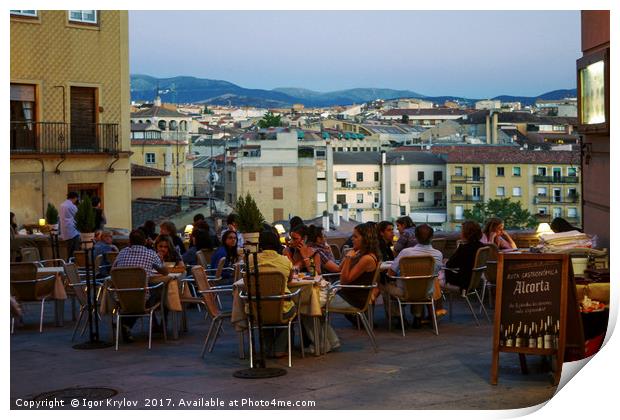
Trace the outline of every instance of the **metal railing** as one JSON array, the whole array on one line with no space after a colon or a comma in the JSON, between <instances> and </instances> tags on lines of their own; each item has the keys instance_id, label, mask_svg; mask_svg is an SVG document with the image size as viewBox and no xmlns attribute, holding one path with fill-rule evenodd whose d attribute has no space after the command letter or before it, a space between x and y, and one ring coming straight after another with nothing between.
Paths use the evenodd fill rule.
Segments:
<instances>
[{"instance_id":1,"label":"metal railing","mask_svg":"<svg viewBox=\"0 0 620 420\"><path fill-rule=\"evenodd\" d=\"M579 176L550 176L534 175L534 180L533 178L534 183L549 183L554 184L552 183L561 184L575 184L579 183Z\"/></svg>"},{"instance_id":2,"label":"metal railing","mask_svg":"<svg viewBox=\"0 0 620 420\"><path fill-rule=\"evenodd\" d=\"M578 195L569 195L564 197L548 196L539 195L533 198L533 204L551 204L556 203L560 204L569 203L576 203L580 200Z\"/></svg>"},{"instance_id":3,"label":"metal railing","mask_svg":"<svg viewBox=\"0 0 620 420\"><path fill-rule=\"evenodd\" d=\"M412 189L434 189L443 188L447 185L446 184L444 180L421 180L417 181L412 181L410 185L411 190Z\"/></svg>"},{"instance_id":4,"label":"metal railing","mask_svg":"<svg viewBox=\"0 0 620 420\"><path fill-rule=\"evenodd\" d=\"M453 175L451 176L451 180L452 182L456 182L473 183L484 182L485 178L486 177L480 176L473 176L457 175Z\"/></svg>"},{"instance_id":5,"label":"metal railing","mask_svg":"<svg viewBox=\"0 0 620 420\"><path fill-rule=\"evenodd\" d=\"M451 197L451 201L454 202L480 202L484 201L484 197L482 196L472 195L456 194L452 194Z\"/></svg>"},{"instance_id":6,"label":"metal railing","mask_svg":"<svg viewBox=\"0 0 620 420\"><path fill-rule=\"evenodd\" d=\"M120 151L119 134L118 124L73 124L58 122L10 122L10 141L11 153L114 153Z\"/></svg>"}]
</instances>

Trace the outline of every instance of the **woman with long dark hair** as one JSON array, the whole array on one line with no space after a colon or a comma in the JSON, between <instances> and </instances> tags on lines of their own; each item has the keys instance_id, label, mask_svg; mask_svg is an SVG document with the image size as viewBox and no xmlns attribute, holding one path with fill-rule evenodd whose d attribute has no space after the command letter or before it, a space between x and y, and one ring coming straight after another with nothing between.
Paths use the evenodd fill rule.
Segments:
<instances>
[{"instance_id":1,"label":"woman with long dark hair","mask_svg":"<svg viewBox=\"0 0 620 420\"><path fill-rule=\"evenodd\" d=\"M483 230L481 242L485 244L495 244L500 250L505 249L516 249L517 247L514 241L507 232L504 231L504 223L502 219L495 217L488 219Z\"/></svg>"},{"instance_id":2,"label":"woman with long dark hair","mask_svg":"<svg viewBox=\"0 0 620 420\"><path fill-rule=\"evenodd\" d=\"M225 257L224 268L230 268L236 263L239 257L237 245L237 232L229 230L222 235L222 245L216 250L212 256L211 265L212 268L217 268L220 260ZM222 270L222 278L228 279L232 277L231 270Z\"/></svg>"},{"instance_id":3,"label":"woman with long dark hair","mask_svg":"<svg viewBox=\"0 0 620 420\"><path fill-rule=\"evenodd\" d=\"M485 245L480 241L483 235L479 224L474 221L466 221L462 224L461 233L461 240L464 241L456 250L454 254L449 258L445 265L447 268L458 268L457 272L445 270L445 281L453 285L458 286L462 289L467 289L471 278L473 268L475 264L477 250Z\"/></svg>"},{"instance_id":4,"label":"woman with long dark hair","mask_svg":"<svg viewBox=\"0 0 620 420\"><path fill-rule=\"evenodd\" d=\"M307 229L307 238L306 245L314 250L314 253L318 254L320 261L320 267L316 268L319 274L332 272L332 273L340 271L340 267L336 262L330 247L327 243L323 231L323 227L311 225Z\"/></svg>"},{"instance_id":5,"label":"woman with long dark hair","mask_svg":"<svg viewBox=\"0 0 620 420\"><path fill-rule=\"evenodd\" d=\"M154 245L155 250L163 263L170 268L180 269L178 270L172 270L175 271L184 271L185 267L184 263L180 255L177 251L174 245L171 237L167 235L159 235L156 239Z\"/></svg>"}]
</instances>

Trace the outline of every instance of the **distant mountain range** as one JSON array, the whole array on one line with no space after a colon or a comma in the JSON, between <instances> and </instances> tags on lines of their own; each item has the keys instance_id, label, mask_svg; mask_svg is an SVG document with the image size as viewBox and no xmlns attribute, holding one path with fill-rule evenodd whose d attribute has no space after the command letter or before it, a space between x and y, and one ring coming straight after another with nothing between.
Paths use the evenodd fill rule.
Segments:
<instances>
[{"instance_id":1,"label":"distant mountain range","mask_svg":"<svg viewBox=\"0 0 620 420\"><path fill-rule=\"evenodd\" d=\"M130 76L131 92L131 99L135 101L151 101L155 98L158 87L163 101L174 103L203 103L207 105L253 106L266 108L289 107L293 104L300 103L308 107L326 107L330 106L358 104L379 99L420 98L428 100L441 105L447 100L455 100L466 103L472 104L479 99L457 97L453 96L440 96L434 97L407 90L401 90L370 88L359 88L330 92L318 92L301 88L277 88L272 90L254 89L248 89L226 81L196 78L188 76L180 76L169 78L156 78L149 75L136 75ZM525 105L531 105L538 99L552 100L568 97L576 97L576 89L564 89L545 93L535 97L515 96L504 95L493 98L508 102L518 101Z\"/></svg>"}]
</instances>

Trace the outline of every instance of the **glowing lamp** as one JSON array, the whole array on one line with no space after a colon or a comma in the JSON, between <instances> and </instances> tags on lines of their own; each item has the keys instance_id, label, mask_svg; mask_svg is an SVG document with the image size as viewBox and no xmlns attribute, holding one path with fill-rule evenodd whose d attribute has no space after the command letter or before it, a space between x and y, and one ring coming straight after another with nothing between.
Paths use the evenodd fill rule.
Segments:
<instances>
[{"instance_id":1,"label":"glowing lamp","mask_svg":"<svg viewBox=\"0 0 620 420\"><path fill-rule=\"evenodd\" d=\"M553 233L553 232L549 224L550 223L540 223L537 228L536 232L539 236L543 234Z\"/></svg>"},{"instance_id":2,"label":"glowing lamp","mask_svg":"<svg viewBox=\"0 0 620 420\"><path fill-rule=\"evenodd\" d=\"M277 224L274 226L275 228L279 234L283 234L287 232L286 231L283 225L281 224Z\"/></svg>"},{"instance_id":3,"label":"glowing lamp","mask_svg":"<svg viewBox=\"0 0 620 420\"><path fill-rule=\"evenodd\" d=\"M189 235L190 234L191 234L193 230L193 226L192 224L188 224L188 226L187 224L184 230L184 233Z\"/></svg>"},{"instance_id":4,"label":"glowing lamp","mask_svg":"<svg viewBox=\"0 0 620 420\"><path fill-rule=\"evenodd\" d=\"M41 226L41 227L46 225L46 219L42 218L38 220L38 225Z\"/></svg>"}]
</instances>

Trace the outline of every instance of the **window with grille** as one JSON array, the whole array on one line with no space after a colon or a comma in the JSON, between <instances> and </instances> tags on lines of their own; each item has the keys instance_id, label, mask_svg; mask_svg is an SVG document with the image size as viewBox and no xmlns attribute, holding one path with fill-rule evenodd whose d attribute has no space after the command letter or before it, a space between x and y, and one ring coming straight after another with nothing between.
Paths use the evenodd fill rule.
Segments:
<instances>
[{"instance_id":1,"label":"window with grille","mask_svg":"<svg viewBox=\"0 0 620 420\"><path fill-rule=\"evenodd\" d=\"M75 22L93 24L97 23L97 10L69 10L69 19L71 22Z\"/></svg>"}]
</instances>

